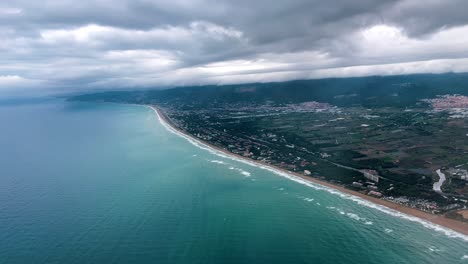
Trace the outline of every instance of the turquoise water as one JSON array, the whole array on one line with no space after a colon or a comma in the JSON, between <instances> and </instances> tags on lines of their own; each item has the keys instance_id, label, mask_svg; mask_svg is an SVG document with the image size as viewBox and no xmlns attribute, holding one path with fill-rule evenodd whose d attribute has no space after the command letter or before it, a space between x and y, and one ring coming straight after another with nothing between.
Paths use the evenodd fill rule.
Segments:
<instances>
[{"instance_id":1,"label":"turquoise water","mask_svg":"<svg viewBox=\"0 0 468 264\"><path fill-rule=\"evenodd\" d=\"M152 110L145 107L107 104L69 103L59 101L49 101L41 103L0 106L0 263L468 263L468 243L464 237L449 237L446 233L427 228L419 223L399 218L328 192L303 185L259 168L221 157L192 145L186 140L167 131L158 121Z\"/></svg>"}]
</instances>

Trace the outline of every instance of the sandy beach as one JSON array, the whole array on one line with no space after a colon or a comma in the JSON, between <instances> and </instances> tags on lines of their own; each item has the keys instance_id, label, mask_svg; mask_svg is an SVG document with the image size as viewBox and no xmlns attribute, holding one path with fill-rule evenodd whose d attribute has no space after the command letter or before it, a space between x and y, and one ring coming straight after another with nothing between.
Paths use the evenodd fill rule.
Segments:
<instances>
[{"instance_id":1,"label":"sandy beach","mask_svg":"<svg viewBox=\"0 0 468 264\"><path fill-rule=\"evenodd\" d=\"M342 186L337 185L321 180L285 170L276 166L234 154L225 149L213 145L205 141L196 138L175 126L162 110L156 106L148 106L152 108L162 121L176 131L184 135L194 141L198 142L224 154L251 163L257 164L258 166L270 168L274 170L279 171L300 179L336 190L365 200L397 211L404 214L415 217L452 230L468 236L468 224L455 220L447 218L443 215L437 215L428 213L412 208L363 194L362 193L347 189Z\"/></svg>"}]
</instances>

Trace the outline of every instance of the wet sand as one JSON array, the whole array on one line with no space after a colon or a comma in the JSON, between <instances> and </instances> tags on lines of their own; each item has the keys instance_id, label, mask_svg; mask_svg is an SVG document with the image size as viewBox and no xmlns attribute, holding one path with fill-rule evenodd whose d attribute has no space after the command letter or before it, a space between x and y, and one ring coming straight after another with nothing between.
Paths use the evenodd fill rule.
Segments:
<instances>
[{"instance_id":1,"label":"wet sand","mask_svg":"<svg viewBox=\"0 0 468 264\"><path fill-rule=\"evenodd\" d=\"M148 106L153 109L162 120L173 129L195 141L199 142L227 155L231 156L237 159L241 159L262 166L271 168L304 180L334 189L344 193L358 197L376 204L378 204L405 214L419 218L444 227L448 228L468 236L468 224L463 222L447 218L443 215L437 215L424 212L420 210L391 202L374 197L355 191L347 189L345 187L327 182L316 178L305 176L301 174L289 171L273 165L241 156L233 153L225 149L218 147L207 142L194 137L191 135L175 126L162 110L156 106Z\"/></svg>"}]
</instances>

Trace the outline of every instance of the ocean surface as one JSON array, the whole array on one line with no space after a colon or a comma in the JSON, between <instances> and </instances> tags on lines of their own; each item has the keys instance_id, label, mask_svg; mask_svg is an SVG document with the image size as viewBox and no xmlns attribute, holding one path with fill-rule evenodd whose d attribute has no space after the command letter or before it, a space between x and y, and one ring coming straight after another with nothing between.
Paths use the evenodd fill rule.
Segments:
<instances>
[{"instance_id":1,"label":"ocean surface","mask_svg":"<svg viewBox=\"0 0 468 264\"><path fill-rule=\"evenodd\" d=\"M20 104L16 103L0 105L0 263L247 263L443 263L468 263L468 240L465 236L399 216L392 212L329 190L305 185L263 169L218 155L205 149L200 148L165 128L151 109L139 106L110 104L71 103L55 99Z\"/></svg>"}]
</instances>

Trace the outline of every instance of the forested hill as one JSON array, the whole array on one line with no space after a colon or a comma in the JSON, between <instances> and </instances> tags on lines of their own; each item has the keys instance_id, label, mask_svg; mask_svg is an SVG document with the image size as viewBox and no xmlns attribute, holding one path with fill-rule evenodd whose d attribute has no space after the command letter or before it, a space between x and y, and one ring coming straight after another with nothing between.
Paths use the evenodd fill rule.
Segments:
<instances>
[{"instance_id":1,"label":"forested hill","mask_svg":"<svg viewBox=\"0 0 468 264\"><path fill-rule=\"evenodd\" d=\"M118 91L88 94L73 97L69 100L90 101L121 102L143 104L173 104L180 103L189 107L202 107L215 106L227 103L247 103L262 104L267 103L274 104L297 103L309 101L325 102L342 107L356 105L367 107L383 107L387 106L400 107L413 106L423 98L433 98L438 95L451 94L457 94L468 95L468 73L450 73L446 74L435 74L392 76L380 76L349 78L337 78L310 80L302 80L273 83L257 83L237 85L227 85L219 86L215 85L184 87L162 90Z\"/></svg>"}]
</instances>

